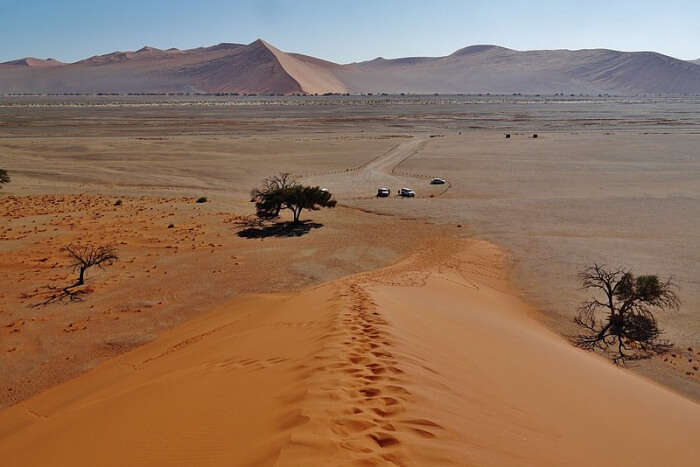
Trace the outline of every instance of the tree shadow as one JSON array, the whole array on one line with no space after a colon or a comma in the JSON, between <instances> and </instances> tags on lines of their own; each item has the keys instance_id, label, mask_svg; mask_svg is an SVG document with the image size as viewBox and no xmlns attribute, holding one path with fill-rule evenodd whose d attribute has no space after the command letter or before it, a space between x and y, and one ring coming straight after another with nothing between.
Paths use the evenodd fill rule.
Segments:
<instances>
[{"instance_id":1,"label":"tree shadow","mask_svg":"<svg viewBox=\"0 0 700 467\"><path fill-rule=\"evenodd\" d=\"M69 290L71 287L67 287L60 290L54 287L48 286L50 295L48 295L46 299L40 302L30 305L31 308L37 308L57 303L69 303L80 302L84 300L83 297L93 292L93 288L89 287L78 290Z\"/></svg>"},{"instance_id":2,"label":"tree shadow","mask_svg":"<svg viewBox=\"0 0 700 467\"><path fill-rule=\"evenodd\" d=\"M299 237L307 234L313 229L323 228L323 224L306 221L296 223L292 222L280 222L269 225L262 225L246 228L237 233L238 236L244 238L250 238L287 237Z\"/></svg>"}]
</instances>

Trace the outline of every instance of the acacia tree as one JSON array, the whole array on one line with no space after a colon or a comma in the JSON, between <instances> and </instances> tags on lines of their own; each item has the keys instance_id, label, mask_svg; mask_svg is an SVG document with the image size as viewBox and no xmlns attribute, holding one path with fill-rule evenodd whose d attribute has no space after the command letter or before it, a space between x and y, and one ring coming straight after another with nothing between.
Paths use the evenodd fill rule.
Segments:
<instances>
[{"instance_id":1,"label":"acacia tree","mask_svg":"<svg viewBox=\"0 0 700 467\"><path fill-rule=\"evenodd\" d=\"M298 185L296 179L290 173L282 172L277 175L268 177L263 180L261 187L252 189L251 192L251 201L257 204L265 204L264 213L268 215L268 218L274 218L278 217L283 204L279 197L274 195L280 193L281 191Z\"/></svg>"},{"instance_id":2,"label":"acacia tree","mask_svg":"<svg viewBox=\"0 0 700 467\"><path fill-rule=\"evenodd\" d=\"M282 191L282 195L284 199L283 203L285 207L293 212L293 222L298 223L303 209L312 210L319 210L321 207L330 208L336 207L337 201L332 199L331 193L318 187L312 187L297 185Z\"/></svg>"},{"instance_id":3,"label":"acacia tree","mask_svg":"<svg viewBox=\"0 0 700 467\"><path fill-rule=\"evenodd\" d=\"M70 289L80 286L84 284L86 271L91 267L96 266L102 269L113 262L119 259L115 248L111 246L75 245L70 244L64 248L73 261L72 266L73 270L78 272L79 276L75 283L63 289L65 294L71 295Z\"/></svg>"},{"instance_id":4,"label":"acacia tree","mask_svg":"<svg viewBox=\"0 0 700 467\"><path fill-rule=\"evenodd\" d=\"M11 179L8 173L5 169L0 169L0 189L2 184L8 183L12 180Z\"/></svg>"},{"instance_id":5,"label":"acacia tree","mask_svg":"<svg viewBox=\"0 0 700 467\"><path fill-rule=\"evenodd\" d=\"M299 223L301 214L304 209L311 210L318 210L322 207L331 208L335 207L337 203L336 200L332 199L332 194L317 187L312 187L296 185L291 187L277 190L265 194L256 200L256 213L259 218L264 219L270 219L278 217L280 210L283 208L291 210L293 214L293 223Z\"/></svg>"},{"instance_id":6,"label":"acacia tree","mask_svg":"<svg viewBox=\"0 0 700 467\"><path fill-rule=\"evenodd\" d=\"M668 343L659 341L661 333L656 320L656 312L679 310L680 302L675 292L676 287L670 278L663 282L655 275L644 275L636 276L624 269L609 270L605 265L594 264L579 274L583 288L599 292L599 297L584 301L580 306L574 322L585 331L573 338L575 345L586 350L600 350L606 353L612 353L613 362L623 364L625 360L644 358L669 350L672 346Z\"/></svg>"},{"instance_id":7,"label":"acacia tree","mask_svg":"<svg viewBox=\"0 0 700 467\"><path fill-rule=\"evenodd\" d=\"M263 182L262 186L251 191L252 201L256 206L256 213L259 218L265 220L273 219L279 217L281 209L289 209L293 214L293 223L299 223L301 214L304 209L311 210L318 210L322 207L331 208L335 207L337 203L332 197L331 193L318 187L311 187L298 184L289 173L282 173L275 176L266 178Z\"/></svg>"}]
</instances>

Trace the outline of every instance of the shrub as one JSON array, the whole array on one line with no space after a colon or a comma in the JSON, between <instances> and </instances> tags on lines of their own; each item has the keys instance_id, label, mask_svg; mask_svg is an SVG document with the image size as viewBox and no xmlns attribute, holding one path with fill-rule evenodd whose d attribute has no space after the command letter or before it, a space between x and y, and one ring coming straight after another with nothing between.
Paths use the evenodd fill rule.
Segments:
<instances>
[{"instance_id":1,"label":"shrub","mask_svg":"<svg viewBox=\"0 0 700 467\"><path fill-rule=\"evenodd\" d=\"M8 173L5 169L0 169L0 187L1 189L1 185L4 184L8 183L12 180L11 179Z\"/></svg>"}]
</instances>

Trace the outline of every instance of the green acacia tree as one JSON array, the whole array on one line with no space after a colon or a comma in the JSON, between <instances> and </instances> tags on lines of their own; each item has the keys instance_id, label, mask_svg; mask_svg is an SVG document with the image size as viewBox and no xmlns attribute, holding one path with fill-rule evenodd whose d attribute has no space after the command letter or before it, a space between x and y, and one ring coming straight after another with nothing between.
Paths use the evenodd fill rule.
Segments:
<instances>
[{"instance_id":1,"label":"green acacia tree","mask_svg":"<svg viewBox=\"0 0 700 467\"><path fill-rule=\"evenodd\" d=\"M252 200L256 206L256 213L259 218L265 220L273 219L278 217L282 209L287 209L293 212L293 223L298 224L303 210L318 210L321 208L332 208L336 206L337 202L332 197L331 193L318 187L304 186L294 182L286 184L280 184L267 189L262 189L254 191L254 195Z\"/></svg>"}]
</instances>

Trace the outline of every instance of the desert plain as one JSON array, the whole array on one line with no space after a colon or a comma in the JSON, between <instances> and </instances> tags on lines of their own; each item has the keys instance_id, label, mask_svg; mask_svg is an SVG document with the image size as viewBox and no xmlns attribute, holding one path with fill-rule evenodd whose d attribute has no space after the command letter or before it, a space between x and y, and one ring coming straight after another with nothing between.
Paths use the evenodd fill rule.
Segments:
<instances>
[{"instance_id":1,"label":"desert plain","mask_svg":"<svg viewBox=\"0 0 700 467\"><path fill-rule=\"evenodd\" d=\"M0 164L13 178L0 192L0 457L12 465L587 465L696 465L700 456L700 282L700 99L691 98L471 96L225 97L199 96L26 96L0 98ZM675 278L682 303L680 311L659 316L665 335L676 347L666 355L617 367L601 357L576 349L568 342L577 305L584 297L576 273L594 261ZM304 224L291 231L251 223L250 191L266 176L289 171L302 183L327 187L338 201L337 208L303 213ZM75 278L63 248L76 241L111 244L121 258L103 270L91 270L80 301L51 299ZM416 199L401 199L394 195L401 186L415 189ZM391 187L391 198L375 198L376 189ZM429 185L432 177L445 177L447 185Z\"/></svg>"}]
</instances>

